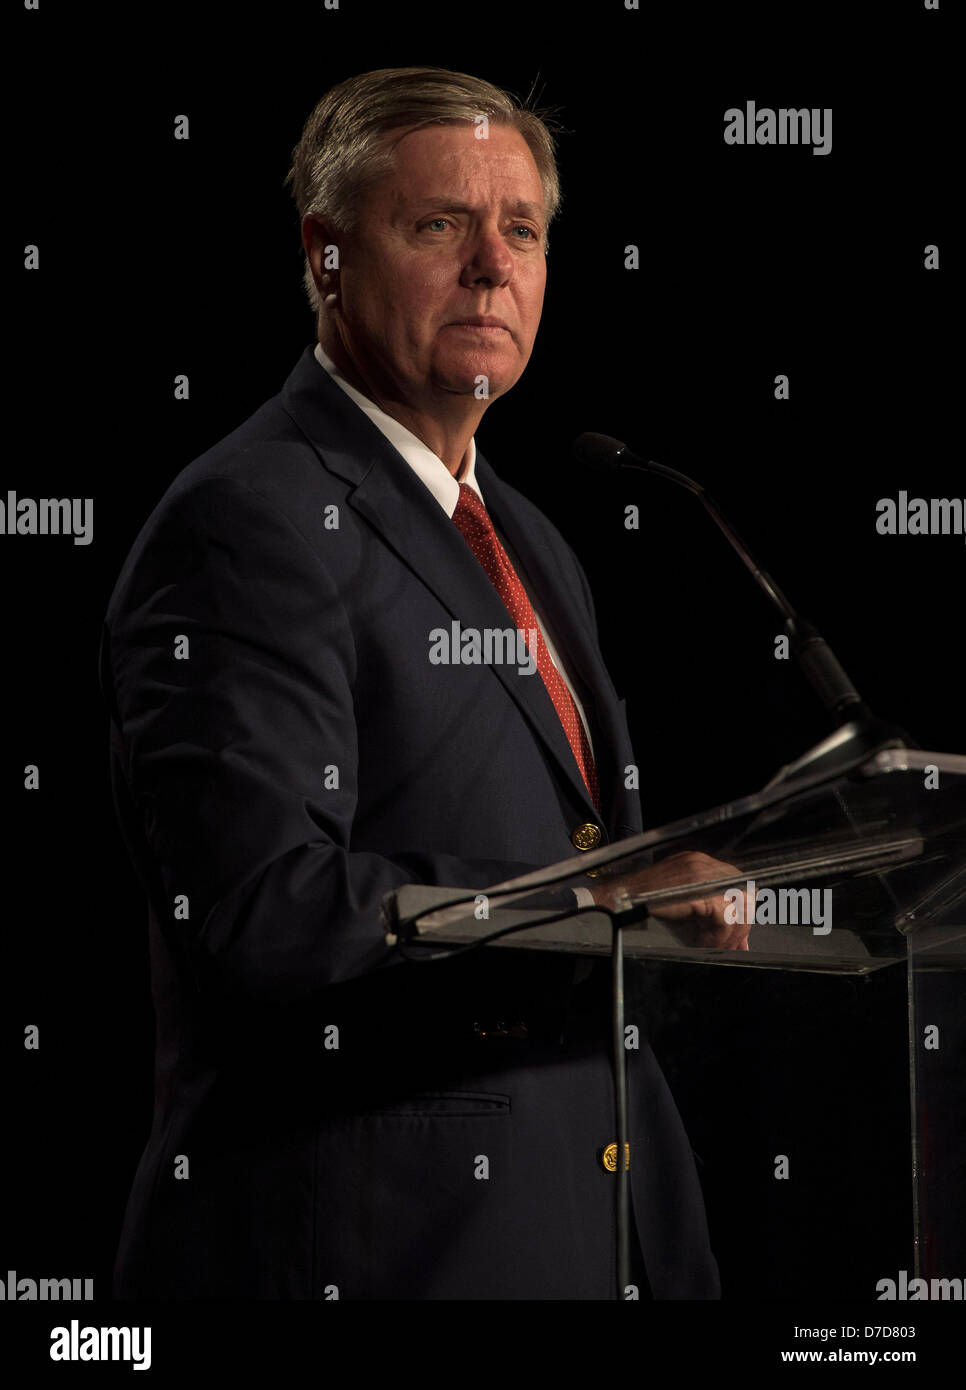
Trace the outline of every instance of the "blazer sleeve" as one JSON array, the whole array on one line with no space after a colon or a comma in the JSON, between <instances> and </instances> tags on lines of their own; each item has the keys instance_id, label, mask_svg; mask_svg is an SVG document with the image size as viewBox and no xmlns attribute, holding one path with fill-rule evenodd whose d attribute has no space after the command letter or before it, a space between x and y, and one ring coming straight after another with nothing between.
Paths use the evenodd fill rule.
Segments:
<instances>
[{"instance_id":1,"label":"blazer sleeve","mask_svg":"<svg viewBox=\"0 0 966 1390\"><path fill-rule=\"evenodd\" d=\"M142 534L118 583L105 623L101 653L101 686L112 713L114 753L135 831L154 870L152 904L159 921L182 935L200 986L267 1003L285 1003L398 961L385 942L380 900L395 887L416 882L476 890L541 866L470 859L429 852L387 856L351 849L359 751L353 703L354 637L339 591L316 552L282 511L236 478L213 478L170 494ZM324 789L325 768L338 766L339 788Z\"/></svg>"}]
</instances>

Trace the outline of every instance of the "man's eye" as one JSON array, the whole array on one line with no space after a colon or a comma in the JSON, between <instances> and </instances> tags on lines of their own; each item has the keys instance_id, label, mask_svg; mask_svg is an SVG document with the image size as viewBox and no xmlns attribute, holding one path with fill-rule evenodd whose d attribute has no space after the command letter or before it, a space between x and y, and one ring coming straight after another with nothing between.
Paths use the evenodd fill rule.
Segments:
<instances>
[{"instance_id":1,"label":"man's eye","mask_svg":"<svg viewBox=\"0 0 966 1390\"><path fill-rule=\"evenodd\" d=\"M529 227L524 224L521 224L513 228L514 231L524 231L528 234L528 238L535 240L536 236L532 228Z\"/></svg>"},{"instance_id":2,"label":"man's eye","mask_svg":"<svg viewBox=\"0 0 966 1390\"><path fill-rule=\"evenodd\" d=\"M449 225L446 219L442 218L431 219L430 223L424 224L424 229L438 226L444 228Z\"/></svg>"}]
</instances>

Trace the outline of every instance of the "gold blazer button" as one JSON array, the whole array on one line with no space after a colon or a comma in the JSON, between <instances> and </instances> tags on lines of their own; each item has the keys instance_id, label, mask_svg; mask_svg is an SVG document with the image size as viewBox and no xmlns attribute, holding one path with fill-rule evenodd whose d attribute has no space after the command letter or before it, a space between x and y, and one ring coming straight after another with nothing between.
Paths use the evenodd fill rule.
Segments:
<instances>
[{"instance_id":1,"label":"gold blazer button","mask_svg":"<svg viewBox=\"0 0 966 1390\"><path fill-rule=\"evenodd\" d=\"M587 822L579 825L573 830L571 838L574 847L580 851L591 851L600 845L602 838L601 830L596 824Z\"/></svg>"},{"instance_id":2,"label":"gold blazer button","mask_svg":"<svg viewBox=\"0 0 966 1390\"><path fill-rule=\"evenodd\" d=\"M604 1168L609 1172L616 1172L617 1166L617 1142L612 1142L606 1146L601 1155L601 1161ZM630 1165L630 1146L627 1142L625 1145L625 1169L629 1171Z\"/></svg>"}]
</instances>

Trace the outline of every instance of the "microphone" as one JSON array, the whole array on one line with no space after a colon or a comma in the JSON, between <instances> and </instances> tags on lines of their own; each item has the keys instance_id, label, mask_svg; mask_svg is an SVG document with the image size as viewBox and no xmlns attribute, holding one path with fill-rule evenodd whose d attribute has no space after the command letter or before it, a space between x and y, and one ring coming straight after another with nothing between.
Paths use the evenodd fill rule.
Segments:
<instances>
[{"instance_id":1,"label":"microphone","mask_svg":"<svg viewBox=\"0 0 966 1390\"><path fill-rule=\"evenodd\" d=\"M859 746L863 758L885 747L915 747L902 731L874 717L829 646L812 624L800 616L769 573L753 557L749 549L702 485L679 471L633 454L623 442L605 434L590 432L580 435L573 446L577 460L597 472L616 473L627 470L643 471L668 480L696 495L782 618L790 649L807 679L840 732L817 746L791 767L782 770L777 780L796 775L817 759L829 757L830 766L840 762L844 747Z\"/></svg>"}]
</instances>

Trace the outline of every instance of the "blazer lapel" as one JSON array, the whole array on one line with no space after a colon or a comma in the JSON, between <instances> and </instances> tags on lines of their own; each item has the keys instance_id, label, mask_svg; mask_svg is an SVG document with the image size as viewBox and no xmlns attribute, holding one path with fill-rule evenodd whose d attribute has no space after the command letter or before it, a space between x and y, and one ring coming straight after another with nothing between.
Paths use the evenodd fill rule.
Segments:
<instances>
[{"instance_id":1,"label":"blazer lapel","mask_svg":"<svg viewBox=\"0 0 966 1390\"><path fill-rule=\"evenodd\" d=\"M281 402L331 470L353 486L346 501L375 528L405 564L423 581L462 629L505 629L513 626L507 610L465 540L418 477L380 431L329 376L308 347L283 388ZM537 601L599 707L598 690L602 669L593 654L592 644L573 617L578 595L560 592L560 578L543 561L530 544L510 498L478 452L477 466L488 507L519 555L535 587ZM493 664L491 669L524 714L577 795L585 802L588 818L596 815L556 710L539 673L520 676L516 665ZM606 782L602 777L602 805L609 811L614 800L603 792ZM597 711L597 726L608 737L607 721ZM428 660L430 638L424 634Z\"/></svg>"},{"instance_id":2,"label":"blazer lapel","mask_svg":"<svg viewBox=\"0 0 966 1390\"><path fill-rule=\"evenodd\" d=\"M585 594L574 582L570 573L558 564L555 552L537 543L522 518L505 485L478 451L475 470L490 514L522 562L533 597L551 629L569 674L579 679L581 699L594 735L594 750L601 790L602 813L610 836L615 839L625 790L623 766L617 767L618 751L624 744L620 722L620 702L598 650L596 635L585 617Z\"/></svg>"}]
</instances>

